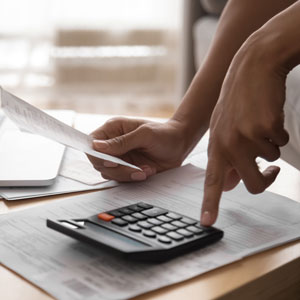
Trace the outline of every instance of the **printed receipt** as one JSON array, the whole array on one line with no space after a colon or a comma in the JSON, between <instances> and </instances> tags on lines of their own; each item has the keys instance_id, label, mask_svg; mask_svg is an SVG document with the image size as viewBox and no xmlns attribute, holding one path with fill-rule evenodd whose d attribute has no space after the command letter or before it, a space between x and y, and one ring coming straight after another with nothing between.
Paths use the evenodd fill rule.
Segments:
<instances>
[{"instance_id":1,"label":"printed receipt","mask_svg":"<svg viewBox=\"0 0 300 300\"><path fill-rule=\"evenodd\" d=\"M94 157L109 161L135 169L141 169L116 157L112 156L93 150L92 145L92 138L89 136L75 129L52 117L35 107L13 95L1 88L1 99L3 111L18 127L29 132L40 135L72 148L88 154Z\"/></svg>"}]
</instances>

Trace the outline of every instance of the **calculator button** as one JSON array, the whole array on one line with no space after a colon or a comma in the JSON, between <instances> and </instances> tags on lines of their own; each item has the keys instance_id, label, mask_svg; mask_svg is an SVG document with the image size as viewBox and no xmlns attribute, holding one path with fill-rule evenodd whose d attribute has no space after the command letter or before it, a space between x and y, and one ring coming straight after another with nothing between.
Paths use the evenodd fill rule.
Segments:
<instances>
[{"instance_id":1,"label":"calculator button","mask_svg":"<svg viewBox=\"0 0 300 300\"><path fill-rule=\"evenodd\" d=\"M126 215L133 213L134 211L128 208L122 208L118 210L120 211L120 212Z\"/></svg>"},{"instance_id":2,"label":"calculator button","mask_svg":"<svg viewBox=\"0 0 300 300\"><path fill-rule=\"evenodd\" d=\"M184 236L185 237L192 237L193 235L193 233L187 230L182 228L182 229L177 230L177 234L178 233Z\"/></svg>"},{"instance_id":3,"label":"calculator button","mask_svg":"<svg viewBox=\"0 0 300 300\"><path fill-rule=\"evenodd\" d=\"M128 223L125 221L119 218L116 218L112 220L112 223L119 226L126 226Z\"/></svg>"},{"instance_id":4,"label":"calculator button","mask_svg":"<svg viewBox=\"0 0 300 300\"><path fill-rule=\"evenodd\" d=\"M145 209L141 207L136 204L130 206L127 208L136 212L139 212Z\"/></svg>"},{"instance_id":5,"label":"calculator button","mask_svg":"<svg viewBox=\"0 0 300 300\"><path fill-rule=\"evenodd\" d=\"M142 213L150 217L156 217L167 213L168 212L164 209L156 207L155 207L151 209L144 210Z\"/></svg>"},{"instance_id":6,"label":"calculator button","mask_svg":"<svg viewBox=\"0 0 300 300\"><path fill-rule=\"evenodd\" d=\"M171 222L171 224L177 227L182 228L188 226L187 224L177 220L178 221L175 221Z\"/></svg>"},{"instance_id":7,"label":"calculator button","mask_svg":"<svg viewBox=\"0 0 300 300\"><path fill-rule=\"evenodd\" d=\"M148 218L144 215L138 212L131 215L132 216L138 219L139 220L144 220Z\"/></svg>"},{"instance_id":8,"label":"calculator button","mask_svg":"<svg viewBox=\"0 0 300 300\"><path fill-rule=\"evenodd\" d=\"M156 227L151 228L151 230L159 234L164 234L168 232L168 230L159 226L154 226Z\"/></svg>"},{"instance_id":9,"label":"calculator button","mask_svg":"<svg viewBox=\"0 0 300 300\"><path fill-rule=\"evenodd\" d=\"M172 240L166 236L160 236L159 235L158 240L163 243L168 243L168 244L172 242Z\"/></svg>"},{"instance_id":10,"label":"calculator button","mask_svg":"<svg viewBox=\"0 0 300 300\"><path fill-rule=\"evenodd\" d=\"M174 220L178 220L182 218L180 215L170 212L167 214L166 215L166 216Z\"/></svg>"},{"instance_id":11,"label":"calculator button","mask_svg":"<svg viewBox=\"0 0 300 300\"><path fill-rule=\"evenodd\" d=\"M115 217L120 217L124 215L125 214L117 210L113 210L113 211L106 212L109 214L114 216Z\"/></svg>"},{"instance_id":12,"label":"calculator button","mask_svg":"<svg viewBox=\"0 0 300 300\"><path fill-rule=\"evenodd\" d=\"M152 231L148 230L144 230L146 231L143 231L143 235L147 237L154 238L156 237L156 234Z\"/></svg>"},{"instance_id":13,"label":"calculator button","mask_svg":"<svg viewBox=\"0 0 300 300\"><path fill-rule=\"evenodd\" d=\"M166 235L172 239L176 241L178 241L183 240L183 236L175 232L168 232Z\"/></svg>"},{"instance_id":14,"label":"calculator button","mask_svg":"<svg viewBox=\"0 0 300 300\"><path fill-rule=\"evenodd\" d=\"M173 219L166 217L168 216L162 215L160 216L158 216L157 219L164 222L171 222L172 220Z\"/></svg>"},{"instance_id":15,"label":"calculator button","mask_svg":"<svg viewBox=\"0 0 300 300\"><path fill-rule=\"evenodd\" d=\"M100 213L99 215L98 213L98 218L102 220L107 222L113 220L115 217L114 216L107 213Z\"/></svg>"},{"instance_id":16,"label":"calculator button","mask_svg":"<svg viewBox=\"0 0 300 300\"><path fill-rule=\"evenodd\" d=\"M185 223L189 225L193 225L197 223L197 221L186 217L183 217L180 221Z\"/></svg>"},{"instance_id":17,"label":"calculator button","mask_svg":"<svg viewBox=\"0 0 300 300\"><path fill-rule=\"evenodd\" d=\"M141 228L148 229L152 228L154 225L146 221L142 221L137 223Z\"/></svg>"},{"instance_id":18,"label":"calculator button","mask_svg":"<svg viewBox=\"0 0 300 300\"><path fill-rule=\"evenodd\" d=\"M195 234L200 234L204 232L204 230L199 228L200 227L193 226L189 226L187 227L186 228L186 229L194 233Z\"/></svg>"},{"instance_id":19,"label":"calculator button","mask_svg":"<svg viewBox=\"0 0 300 300\"><path fill-rule=\"evenodd\" d=\"M177 230L175 229L179 228L169 223L167 223L160 226L170 231Z\"/></svg>"},{"instance_id":20,"label":"calculator button","mask_svg":"<svg viewBox=\"0 0 300 300\"><path fill-rule=\"evenodd\" d=\"M137 222L137 219L129 215L125 215L127 216L124 216L121 218L129 223L133 223Z\"/></svg>"},{"instance_id":21,"label":"calculator button","mask_svg":"<svg viewBox=\"0 0 300 300\"><path fill-rule=\"evenodd\" d=\"M140 203L137 204L137 205L142 208L144 209L148 209L153 208L153 206L142 202Z\"/></svg>"},{"instance_id":22,"label":"calculator button","mask_svg":"<svg viewBox=\"0 0 300 300\"><path fill-rule=\"evenodd\" d=\"M147 221L152 224L155 225L159 225L163 224L163 222L155 218L149 218Z\"/></svg>"},{"instance_id":23,"label":"calculator button","mask_svg":"<svg viewBox=\"0 0 300 300\"><path fill-rule=\"evenodd\" d=\"M135 224L133 225L131 225L127 228L129 228L129 230L136 232L141 232L142 230L140 227Z\"/></svg>"}]
</instances>

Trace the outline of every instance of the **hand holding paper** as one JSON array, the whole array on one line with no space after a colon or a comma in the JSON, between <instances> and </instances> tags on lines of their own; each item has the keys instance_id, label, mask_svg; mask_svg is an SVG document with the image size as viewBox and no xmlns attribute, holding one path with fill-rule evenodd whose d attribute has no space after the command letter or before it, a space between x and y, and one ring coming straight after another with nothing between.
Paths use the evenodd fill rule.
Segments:
<instances>
[{"instance_id":1,"label":"hand holding paper","mask_svg":"<svg viewBox=\"0 0 300 300\"><path fill-rule=\"evenodd\" d=\"M40 135L72 148L86 153L94 157L126 166L131 168L140 170L141 169L116 157L93 150L92 145L93 141L91 137L75 129L52 117L35 107L20 99L1 88L1 102L3 110L8 117L20 128L29 132Z\"/></svg>"}]
</instances>

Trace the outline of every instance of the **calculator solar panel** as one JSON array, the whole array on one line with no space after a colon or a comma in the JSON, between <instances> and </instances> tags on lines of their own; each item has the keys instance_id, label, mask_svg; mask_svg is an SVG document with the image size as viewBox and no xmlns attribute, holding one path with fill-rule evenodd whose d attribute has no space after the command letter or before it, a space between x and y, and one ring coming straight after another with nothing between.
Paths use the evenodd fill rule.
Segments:
<instances>
[{"instance_id":1,"label":"calculator solar panel","mask_svg":"<svg viewBox=\"0 0 300 300\"><path fill-rule=\"evenodd\" d=\"M85 219L47 220L47 226L55 230L84 242L91 244L97 247L113 250L116 254L120 254L125 257L131 259L145 261L164 261L179 255L208 245L219 240L223 237L223 231L213 227L204 227L200 225L199 221L165 209L142 202L94 215Z\"/></svg>"}]
</instances>

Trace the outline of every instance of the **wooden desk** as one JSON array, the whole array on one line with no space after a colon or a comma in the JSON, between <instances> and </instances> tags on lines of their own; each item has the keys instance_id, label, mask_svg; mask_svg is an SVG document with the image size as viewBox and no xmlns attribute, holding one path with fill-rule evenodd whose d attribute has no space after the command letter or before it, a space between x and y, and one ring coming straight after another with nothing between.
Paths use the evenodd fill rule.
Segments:
<instances>
[{"instance_id":1,"label":"wooden desk","mask_svg":"<svg viewBox=\"0 0 300 300\"><path fill-rule=\"evenodd\" d=\"M300 299L300 242L297 241L250 257L184 282L167 287L135 298L137 300L190 299L188 300L199 299L241 299L245 300L250 299ZM16 274L3 266L0 266L0 299L7 300L49 300L53 298L44 292ZM269 190L282 194L300 202L300 172L280 160L278 163L282 169L277 181ZM0 211L10 211L37 204L69 197L63 196L56 196L37 200L30 200L11 202L0 200Z\"/></svg>"}]
</instances>

